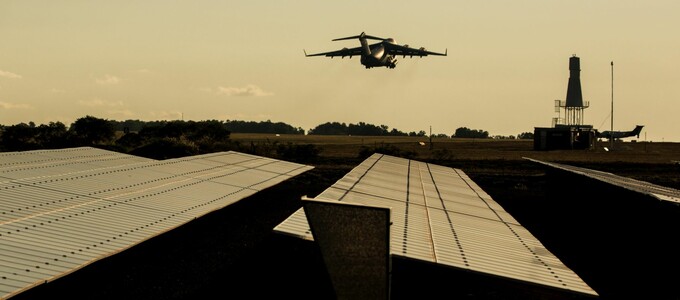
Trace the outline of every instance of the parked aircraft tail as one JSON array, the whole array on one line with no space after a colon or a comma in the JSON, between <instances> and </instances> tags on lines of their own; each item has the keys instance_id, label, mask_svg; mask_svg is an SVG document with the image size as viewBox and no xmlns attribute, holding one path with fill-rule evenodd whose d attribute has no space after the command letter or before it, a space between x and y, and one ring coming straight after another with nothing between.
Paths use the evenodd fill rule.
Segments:
<instances>
[{"instance_id":1,"label":"parked aircraft tail","mask_svg":"<svg viewBox=\"0 0 680 300\"><path fill-rule=\"evenodd\" d=\"M637 136L638 139L639 137L639 136L643 127L645 126L643 125L636 125L636 126L632 133Z\"/></svg>"}]
</instances>

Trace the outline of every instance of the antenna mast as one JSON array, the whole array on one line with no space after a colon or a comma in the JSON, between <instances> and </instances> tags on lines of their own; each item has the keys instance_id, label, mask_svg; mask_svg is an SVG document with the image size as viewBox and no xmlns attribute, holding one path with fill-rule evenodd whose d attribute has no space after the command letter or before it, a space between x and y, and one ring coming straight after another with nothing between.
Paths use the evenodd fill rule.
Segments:
<instances>
[{"instance_id":1,"label":"antenna mast","mask_svg":"<svg viewBox=\"0 0 680 300\"><path fill-rule=\"evenodd\" d=\"M610 148L613 149L614 143L613 131L614 115L614 90L613 86L614 72L614 65L612 60L611 63L611 116L610 121L611 119L610 130Z\"/></svg>"}]
</instances>

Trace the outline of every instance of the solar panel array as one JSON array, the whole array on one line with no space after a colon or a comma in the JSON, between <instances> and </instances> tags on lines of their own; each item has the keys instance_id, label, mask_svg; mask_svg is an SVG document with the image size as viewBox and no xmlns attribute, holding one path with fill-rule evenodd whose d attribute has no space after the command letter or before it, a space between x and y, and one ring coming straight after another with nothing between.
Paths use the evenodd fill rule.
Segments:
<instances>
[{"instance_id":1,"label":"solar panel array","mask_svg":"<svg viewBox=\"0 0 680 300\"><path fill-rule=\"evenodd\" d=\"M314 199L320 200L338 201L390 208L392 219L390 249L391 254L454 267L591 295L598 295L580 277L567 267L461 170L375 153ZM274 228L275 232L286 234L309 240L314 240L304 212L302 208Z\"/></svg>"},{"instance_id":2,"label":"solar panel array","mask_svg":"<svg viewBox=\"0 0 680 300\"><path fill-rule=\"evenodd\" d=\"M126 249L152 237L177 227L191 220L224 207L266 188L309 170L309 166L235 152L225 152L158 161L87 147L71 149L0 153L0 298L8 298L34 286L57 278L93 262Z\"/></svg>"},{"instance_id":3,"label":"solar panel array","mask_svg":"<svg viewBox=\"0 0 680 300\"><path fill-rule=\"evenodd\" d=\"M649 195L660 200L671 202L678 204L680 203L680 190L672 188L657 185L647 182L620 176L607 172L556 163L550 162L545 162L529 158L523 158L525 159L548 166L584 176L620 187L640 193Z\"/></svg>"}]
</instances>

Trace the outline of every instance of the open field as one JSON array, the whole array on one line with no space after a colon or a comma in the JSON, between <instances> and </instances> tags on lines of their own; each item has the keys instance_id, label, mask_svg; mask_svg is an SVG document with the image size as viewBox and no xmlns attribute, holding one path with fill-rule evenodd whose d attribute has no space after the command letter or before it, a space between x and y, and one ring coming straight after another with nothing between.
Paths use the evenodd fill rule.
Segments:
<instances>
[{"instance_id":1,"label":"open field","mask_svg":"<svg viewBox=\"0 0 680 300\"><path fill-rule=\"evenodd\" d=\"M527 157L550 161L599 162L658 163L667 163L680 160L680 143L636 142L616 142L613 151L605 151L604 147L610 148L609 142L605 140L597 143L595 149L589 150L567 150L533 151L533 140L508 140L449 138L432 138L432 148L428 137L386 136L332 136L300 135L246 134L233 133L230 139L243 143L278 143L311 144L324 148L320 156L327 157L356 157L361 147L374 147L382 145L394 145L405 151L412 151L417 153L417 159L429 159L434 157L436 152L444 150L449 151L453 160L517 160Z\"/></svg>"},{"instance_id":2,"label":"open field","mask_svg":"<svg viewBox=\"0 0 680 300\"><path fill-rule=\"evenodd\" d=\"M563 150L537 151L533 150L533 140L505 140L483 139L434 138L431 145L428 137L379 137L345 136L276 135L264 134L232 134L231 139L244 144L255 143L278 143L311 144L322 148L318 167L330 166L334 168L343 164L356 165L361 161L357 158L362 147L374 148L387 145L396 147L403 152L416 153L411 158L462 169L471 176L481 175L502 176L516 175L529 176L540 174L534 163L525 162L524 157L545 161L564 163L610 172L615 174L666 186L680 189L680 178L678 171L680 167L680 143L616 142L612 150L606 152L605 147L610 148L609 141L598 142L595 148L590 150Z\"/></svg>"},{"instance_id":3,"label":"open field","mask_svg":"<svg viewBox=\"0 0 680 300\"><path fill-rule=\"evenodd\" d=\"M537 209L550 193L545 168L522 157L577 165L680 189L680 165L674 162L680 159L680 143L663 143L621 142L616 144L613 151L605 151L606 142L591 150L533 151L533 141L498 140L435 139L431 150L427 138L407 137L356 137L241 134L232 134L232 140L242 143L279 143L312 144L321 148L320 158L310 164L314 169L225 208L207 215L108 258L94 263L55 281L40 285L13 298L20 299L66 298L73 299L197 299L208 298L247 299L260 298L333 299L333 291L315 244L272 233L272 229L301 206L301 196L315 197L362 161L357 155L362 147L393 146L404 152L415 152L414 159L460 168L579 275L605 299L618 299L622 286L608 273L594 267L597 261L583 261L576 250L591 245L567 244L556 237L553 229L569 229L572 224L565 224L565 228L548 227L551 215ZM430 265L420 265L407 261L394 261L393 265L392 286L392 299L422 299L442 297L472 299L581 299L577 297L539 292L530 286L509 286L492 278Z\"/></svg>"}]
</instances>

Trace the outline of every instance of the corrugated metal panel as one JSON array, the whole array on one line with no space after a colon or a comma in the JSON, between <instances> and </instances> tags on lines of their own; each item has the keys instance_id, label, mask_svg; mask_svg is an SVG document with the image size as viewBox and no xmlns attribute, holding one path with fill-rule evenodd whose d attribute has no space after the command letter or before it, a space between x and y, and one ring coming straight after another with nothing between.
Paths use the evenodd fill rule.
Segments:
<instances>
[{"instance_id":1,"label":"corrugated metal panel","mask_svg":"<svg viewBox=\"0 0 680 300\"><path fill-rule=\"evenodd\" d=\"M0 179L12 179L27 178L32 176L39 177L47 177L60 174L75 173L85 170L100 169L105 169L109 167L119 167L123 165L133 165L139 163L149 162L154 160L145 158L88 147L53 150L39 150L20 152L8 152L0 153Z\"/></svg>"},{"instance_id":2,"label":"corrugated metal panel","mask_svg":"<svg viewBox=\"0 0 680 300\"><path fill-rule=\"evenodd\" d=\"M64 275L92 262L111 255L210 212L221 208L306 171L313 167L234 152L226 152L160 161L152 160L91 148L0 153L0 298L10 297L33 286Z\"/></svg>"},{"instance_id":3,"label":"corrugated metal panel","mask_svg":"<svg viewBox=\"0 0 680 300\"><path fill-rule=\"evenodd\" d=\"M338 201L390 208L392 213L391 240L391 254L509 278L592 295L598 294L549 251L528 231L511 216L461 170L375 153L315 198L319 200ZM301 208L273 229L277 232L314 240Z\"/></svg>"},{"instance_id":4,"label":"corrugated metal panel","mask_svg":"<svg viewBox=\"0 0 680 300\"><path fill-rule=\"evenodd\" d=\"M525 159L554 168L563 170L584 176L640 193L649 195L663 201L673 202L677 204L680 203L680 190L668 187L661 186L646 182L616 175L611 173L557 163L549 162L545 162L525 157Z\"/></svg>"}]
</instances>

